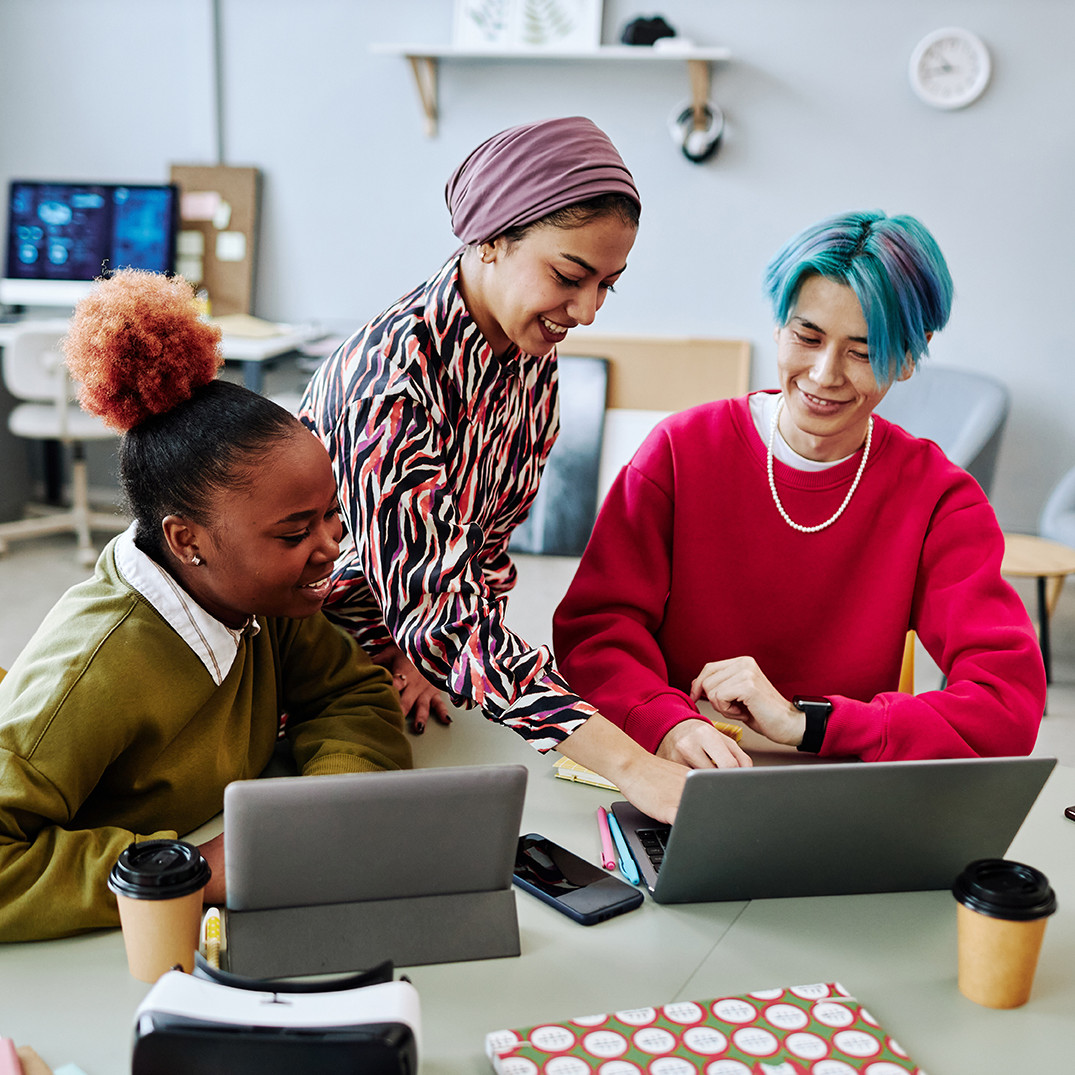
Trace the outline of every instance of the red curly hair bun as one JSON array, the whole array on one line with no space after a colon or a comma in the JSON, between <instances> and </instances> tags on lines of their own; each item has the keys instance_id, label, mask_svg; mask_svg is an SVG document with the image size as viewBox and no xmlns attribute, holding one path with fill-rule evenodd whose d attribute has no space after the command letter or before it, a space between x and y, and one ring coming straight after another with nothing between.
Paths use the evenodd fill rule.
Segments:
<instances>
[{"instance_id":1,"label":"red curly hair bun","mask_svg":"<svg viewBox=\"0 0 1075 1075\"><path fill-rule=\"evenodd\" d=\"M190 398L197 388L212 381L223 361L219 348L221 331L201 319L191 286L184 279L136 269L125 269L98 283L91 294L77 304L64 345L67 365L74 379L80 383L79 400L82 406L119 431L127 431L153 415L164 413Z\"/></svg>"}]
</instances>

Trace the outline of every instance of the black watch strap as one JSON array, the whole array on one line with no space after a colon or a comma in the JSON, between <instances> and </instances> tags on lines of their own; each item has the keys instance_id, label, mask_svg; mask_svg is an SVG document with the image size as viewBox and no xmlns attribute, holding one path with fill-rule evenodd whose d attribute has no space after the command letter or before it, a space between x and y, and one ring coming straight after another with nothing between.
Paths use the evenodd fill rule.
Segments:
<instances>
[{"instance_id":1,"label":"black watch strap","mask_svg":"<svg viewBox=\"0 0 1075 1075\"><path fill-rule=\"evenodd\" d=\"M796 749L802 752L819 753L823 743L828 721L834 706L828 698L822 697L795 695L792 700L794 706L805 714L805 730L802 741Z\"/></svg>"}]
</instances>

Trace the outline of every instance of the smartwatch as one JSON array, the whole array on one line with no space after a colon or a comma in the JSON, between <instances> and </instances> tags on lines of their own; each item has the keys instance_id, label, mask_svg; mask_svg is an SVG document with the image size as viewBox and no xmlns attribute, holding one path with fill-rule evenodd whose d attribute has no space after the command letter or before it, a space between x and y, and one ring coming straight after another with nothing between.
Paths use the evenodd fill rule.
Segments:
<instances>
[{"instance_id":1,"label":"smartwatch","mask_svg":"<svg viewBox=\"0 0 1075 1075\"><path fill-rule=\"evenodd\" d=\"M833 709L833 704L828 698L817 696L803 696L795 695L792 700L793 705L805 714L805 730L802 741L797 747L798 751L818 754L823 743L828 721Z\"/></svg>"}]
</instances>

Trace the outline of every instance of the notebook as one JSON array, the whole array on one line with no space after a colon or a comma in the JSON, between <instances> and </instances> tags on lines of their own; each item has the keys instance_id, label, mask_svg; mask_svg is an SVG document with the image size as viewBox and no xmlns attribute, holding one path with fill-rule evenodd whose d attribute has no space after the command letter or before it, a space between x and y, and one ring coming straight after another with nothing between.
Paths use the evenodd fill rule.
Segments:
<instances>
[{"instance_id":1,"label":"notebook","mask_svg":"<svg viewBox=\"0 0 1075 1075\"><path fill-rule=\"evenodd\" d=\"M612 781L567 757L562 755L554 764L555 776L568 780L614 791L620 790ZM714 720L714 726L723 733L734 739L738 743L742 741L744 729L741 725Z\"/></svg>"},{"instance_id":2,"label":"notebook","mask_svg":"<svg viewBox=\"0 0 1075 1075\"><path fill-rule=\"evenodd\" d=\"M662 826L623 800L611 805L643 880L658 903L690 902L948 888L968 861L1003 856L1056 762L1055 758L1002 758L823 764L690 771L674 826Z\"/></svg>"},{"instance_id":3,"label":"notebook","mask_svg":"<svg viewBox=\"0 0 1075 1075\"><path fill-rule=\"evenodd\" d=\"M231 972L261 978L362 970L388 959L401 966L520 954L512 875L528 771L521 765L489 765L311 777L284 777L232 782L224 791L224 823L227 890L225 963Z\"/></svg>"},{"instance_id":4,"label":"notebook","mask_svg":"<svg viewBox=\"0 0 1075 1075\"><path fill-rule=\"evenodd\" d=\"M799 1075L807 1072L849 1075L852 1071L878 1075L925 1074L867 1010L837 982L810 985L578 1017L569 1021L494 1032L486 1036L486 1052L497 1075L614 1075L644 1072L673 1075Z\"/></svg>"},{"instance_id":5,"label":"notebook","mask_svg":"<svg viewBox=\"0 0 1075 1075\"><path fill-rule=\"evenodd\" d=\"M619 788L611 781L573 760L563 756L554 763L555 777L618 792Z\"/></svg>"}]
</instances>

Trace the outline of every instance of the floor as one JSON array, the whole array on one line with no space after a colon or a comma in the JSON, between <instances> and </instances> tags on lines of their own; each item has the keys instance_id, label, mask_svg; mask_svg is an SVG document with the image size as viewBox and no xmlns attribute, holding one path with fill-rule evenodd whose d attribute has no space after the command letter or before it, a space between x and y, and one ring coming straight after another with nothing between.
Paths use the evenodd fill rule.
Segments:
<instances>
[{"instance_id":1,"label":"floor","mask_svg":"<svg viewBox=\"0 0 1075 1075\"><path fill-rule=\"evenodd\" d=\"M0 558L0 667L9 667L52 604L69 587L86 577L88 572L77 564L73 537L57 536L12 543L8 553ZM1058 757L1063 764L1075 766L1075 578L1062 592L1052 624L1053 682L1049 692L1047 712L1034 753ZM508 621L512 628L533 643L550 643L553 610L571 579L576 561L569 557L518 556L519 583L509 602ZM936 688L940 673L921 649L916 664L916 686L919 691ZM1016 588L1036 617L1033 586L1020 583ZM108 535L98 535L100 545Z\"/></svg>"}]
</instances>

